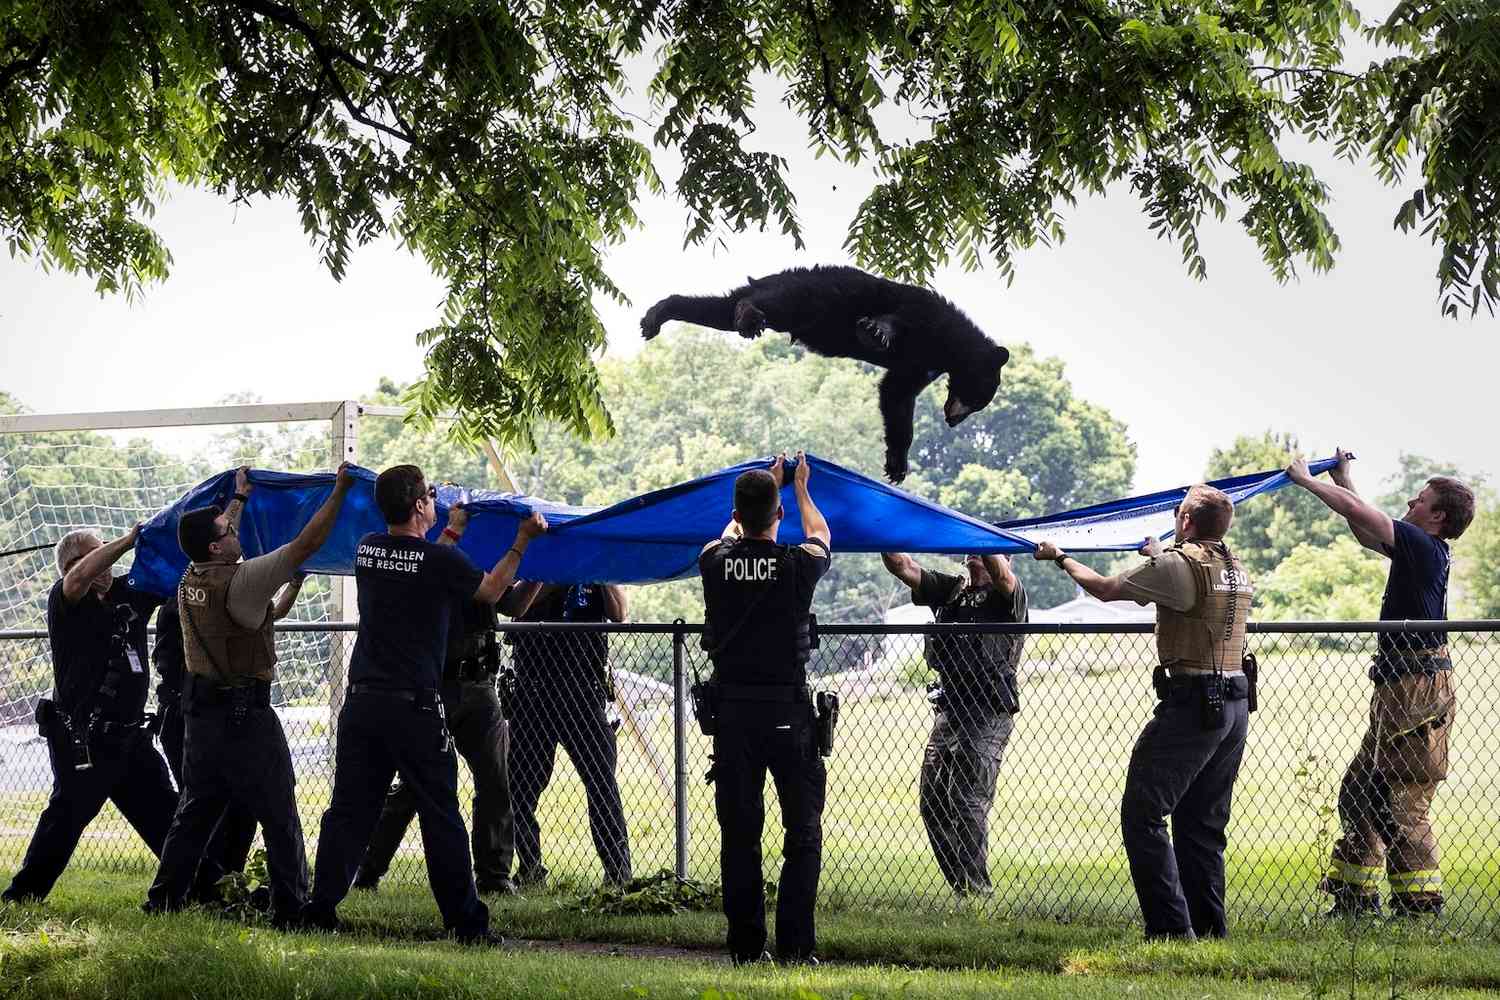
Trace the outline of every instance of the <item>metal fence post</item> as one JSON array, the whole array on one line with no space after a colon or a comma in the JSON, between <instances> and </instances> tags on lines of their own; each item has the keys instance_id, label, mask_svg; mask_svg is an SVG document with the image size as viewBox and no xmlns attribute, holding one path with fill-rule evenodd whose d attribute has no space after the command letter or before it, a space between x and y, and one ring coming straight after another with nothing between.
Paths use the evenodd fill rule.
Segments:
<instances>
[{"instance_id":1,"label":"metal fence post","mask_svg":"<svg viewBox=\"0 0 1500 1000\"><path fill-rule=\"evenodd\" d=\"M673 622L673 700L675 781L674 798L676 827L675 840L675 872L679 879L687 879L689 829L688 824L687 781L686 711L687 693L684 666L685 645L684 620L680 618Z\"/></svg>"}]
</instances>

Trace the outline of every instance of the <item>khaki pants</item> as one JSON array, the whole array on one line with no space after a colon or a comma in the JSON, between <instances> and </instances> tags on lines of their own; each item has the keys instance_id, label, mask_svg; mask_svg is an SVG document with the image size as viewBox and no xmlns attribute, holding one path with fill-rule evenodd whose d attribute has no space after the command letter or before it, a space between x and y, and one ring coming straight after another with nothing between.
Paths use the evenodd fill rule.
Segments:
<instances>
[{"instance_id":1,"label":"khaki pants","mask_svg":"<svg viewBox=\"0 0 1500 1000\"><path fill-rule=\"evenodd\" d=\"M1383 867L1389 880L1394 908L1415 911L1438 909L1443 897L1437 844L1429 818L1429 809L1439 783L1447 777L1449 735L1456 708L1451 669L1428 675L1418 674L1376 687L1371 701L1369 729L1343 777L1338 802L1343 835L1333 849L1330 866L1322 888L1337 895L1375 900Z\"/></svg>"}]
</instances>

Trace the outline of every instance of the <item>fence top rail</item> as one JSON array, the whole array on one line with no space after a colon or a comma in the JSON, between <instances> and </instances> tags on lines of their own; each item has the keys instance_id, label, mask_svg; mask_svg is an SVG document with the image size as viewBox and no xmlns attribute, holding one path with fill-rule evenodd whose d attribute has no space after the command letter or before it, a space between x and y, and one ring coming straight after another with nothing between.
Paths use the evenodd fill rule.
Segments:
<instances>
[{"instance_id":1,"label":"fence top rail","mask_svg":"<svg viewBox=\"0 0 1500 1000\"><path fill-rule=\"evenodd\" d=\"M819 623L818 632L824 635L915 635L1004 634L1039 635L1068 634L1151 634L1155 629L1152 623L1003 623L949 624ZM1500 633L1500 619L1483 620L1337 621L1317 621L1249 623L1248 631L1259 634L1369 634L1441 631L1465 633ZM589 633L699 635L704 631L702 623L630 623L512 622L496 626L499 633ZM357 632L358 622L339 621L335 622L284 622L276 624L276 631L286 633ZM45 628L0 630L0 641L47 639ZM155 634L154 624L148 631Z\"/></svg>"}]
</instances>

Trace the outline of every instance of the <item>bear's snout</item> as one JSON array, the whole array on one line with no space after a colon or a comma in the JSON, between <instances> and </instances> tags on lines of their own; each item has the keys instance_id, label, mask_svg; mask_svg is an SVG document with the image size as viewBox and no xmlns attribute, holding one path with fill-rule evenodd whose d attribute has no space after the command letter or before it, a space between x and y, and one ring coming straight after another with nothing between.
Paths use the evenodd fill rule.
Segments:
<instances>
[{"instance_id":1,"label":"bear's snout","mask_svg":"<svg viewBox=\"0 0 1500 1000\"><path fill-rule=\"evenodd\" d=\"M974 410L956 398L950 397L943 408L946 422L949 427L955 427L968 417Z\"/></svg>"}]
</instances>

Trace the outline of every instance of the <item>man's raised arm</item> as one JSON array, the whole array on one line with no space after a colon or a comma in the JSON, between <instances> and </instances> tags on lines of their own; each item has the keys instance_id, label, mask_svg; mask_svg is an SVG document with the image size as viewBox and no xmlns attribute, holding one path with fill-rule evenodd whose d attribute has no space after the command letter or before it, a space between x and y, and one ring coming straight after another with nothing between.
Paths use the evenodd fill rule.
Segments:
<instances>
[{"instance_id":1,"label":"man's raised arm","mask_svg":"<svg viewBox=\"0 0 1500 1000\"><path fill-rule=\"evenodd\" d=\"M237 531L243 511L253 487L248 478L249 466L243 466L236 470L234 485L234 493L229 503L225 509L225 514L231 526Z\"/></svg>"},{"instance_id":2,"label":"man's raised arm","mask_svg":"<svg viewBox=\"0 0 1500 1000\"><path fill-rule=\"evenodd\" d=\"M1335 447L1336 465L1329 470L1331 481L1357 496L1358 492L1352 479L1350 464L1354 458L1352 454L1341 448ZM1351 523L1351 530L1362 546L1383 555L1387 554L1378 537Z\"/></svg>"},{"instance_id":3,"label":"man's raised arm","mask_svg":"<svg viewBox=\"0 0 1500 1000\"><path fill-rule=\"evenodd\" d=\"M298 572L293 575L292 579L281 588L273 602L271 614L272 620L281 620L289 614L300 592L302 586L306 579L306 574Z\"/></svg>"},{"instance_id":4,"label":"man's raised arm","mask_svg":"<svg viewBox=\"0 0 1500 1000\"><path fill-rule=\"evenodd\" d=\"M505 591L497 605L499 612L514 619L526 614L537 598L547 586L540 581L528 580L518 580Z\"/></svg>"},{"instance_id":5,"label":"man's raised arm","mask_svg":"<svg viewBox=\"0 0 1500 1000\"><path fill-rule=\"evenodd\" d=\"M351 466L346 462L339 466L334 487L328 498L295 538L287 544L288 559L292 566L299 566L318 551L327 540L332 531L343 503L354 482Z\"/></svg>"},{"instance_id":6,"label":"man's raised arm","mask_svg":"<svg viewBox=\"0 0 1500 1000\"><path fill-rule=\"evenodd\" d=\"M998 554L983 554L981 559L997 590L1002 594L1009 595L1016 593L1017 579L1012 569L1009 558Z\"/></svg>"},{"instance_id":7,"label":"man's raised arm","mask_svg":"<svg viewBox=\"0 0 1500 1000\"><path fill-rule=\"evenodd\" d=\"M64 574L62 590L64 599L69 603L75 603L87 592L95 577L109 568L133 547L139 534L141 526L138 522L123 536L93 549L75 561Z\"/></svg>"},{"instance_id":8,"label":"man's raised arm","mask_svg":"<svg viewBox=\"0 0 1500 1000\"><path fill-rule=\"evenodd\" d=\"M613 584L607 584L602 586L602 596L605 615L609 620L616 622L625 622L628 617L628 598L624 590L621 586Z\"/></svg>"},{"instance_id":9,"label":"man's raised arm","mask_svg":"<svg viewBox=\"0 0 1500 1000\"><path fill-rule=\"evenodd\" d=\"M1388 556L1394 546L1394 526L1390 516L1367 502L1351 490L1335 483L1323 482L1312 476L1305 459L1298 458L1289 465L1286 471L1292 482L1305 489L1346 520L1357 539L1366 547Z\"/></svg>"},{"instance_id":10,"label":"man's raised arm","mask_svg":"<svg viewBox=\"0 0 1500 1000\"><path fill-rule=\"evenodd\" d=\"M245 561L230 583L227 598L230 617L244 627L254 627L265 615L268 600L273 603L273 619L284 617L295 600L301 584L278 596L278 591L297 578L299 566L317 552L327 540L354 479L348 463L340 465L333 490L328 498L295 538L272 551ZM240 470L236 482L237 491L244 494L251 485L241 478L245 470ZM231 506L243 506L238 500Z\"/></svg>"},{"instance_id":11,"label":"man's raised arm","mask_svg":"<svg viewBox=\"0 0 1500 1000\"><path fill-rule=\"evenodd\" d=\"M881 553L882 563L889 572L909 588L916 588L920 581L922 572L921 566L909 555L902 553Z\"/></svg>"},{"instance_id":12,"label":"man's raised arm","mask_svg":"<svg viewBox=\"0 0 1500 1000\"><path fill-rule=\"evenodd\" d=\"M808 489L808 482L811 472L810 465L803 451L799 450L796 457L798 462L794 475L794 488L804 535L807 540L817 539L831 549L831 537L828 524L812 499Z\"/></svg>"},{"instance_id":13,"label":"man's raised arm","mask_svg":"<svg viewBox=\"0 0 1500 1000\"><path fill-rule=\"evenodd\" d=\"M533 539L546 531L548 526L544 516L535 511L530 517L520 523L513 545L495 566L486 573L473 598L481 604L495 604L504 593L514 579L525 551Z\"/></svg>"},{"instance_id":14,"label":"man's raised arm","mask_svg":"<svg viewBox=\"0 0 1500 1000\"><path fill-rule=\"evenodd\" d=\"M1057 562L1066 574L1088 594L1103 602L1109 602L1122 599L1122 575L1105 577L1066 553L1053 543L1045 541L1039 544L1033 555L1036 560Z\"/></svg>"}]
</instances>

